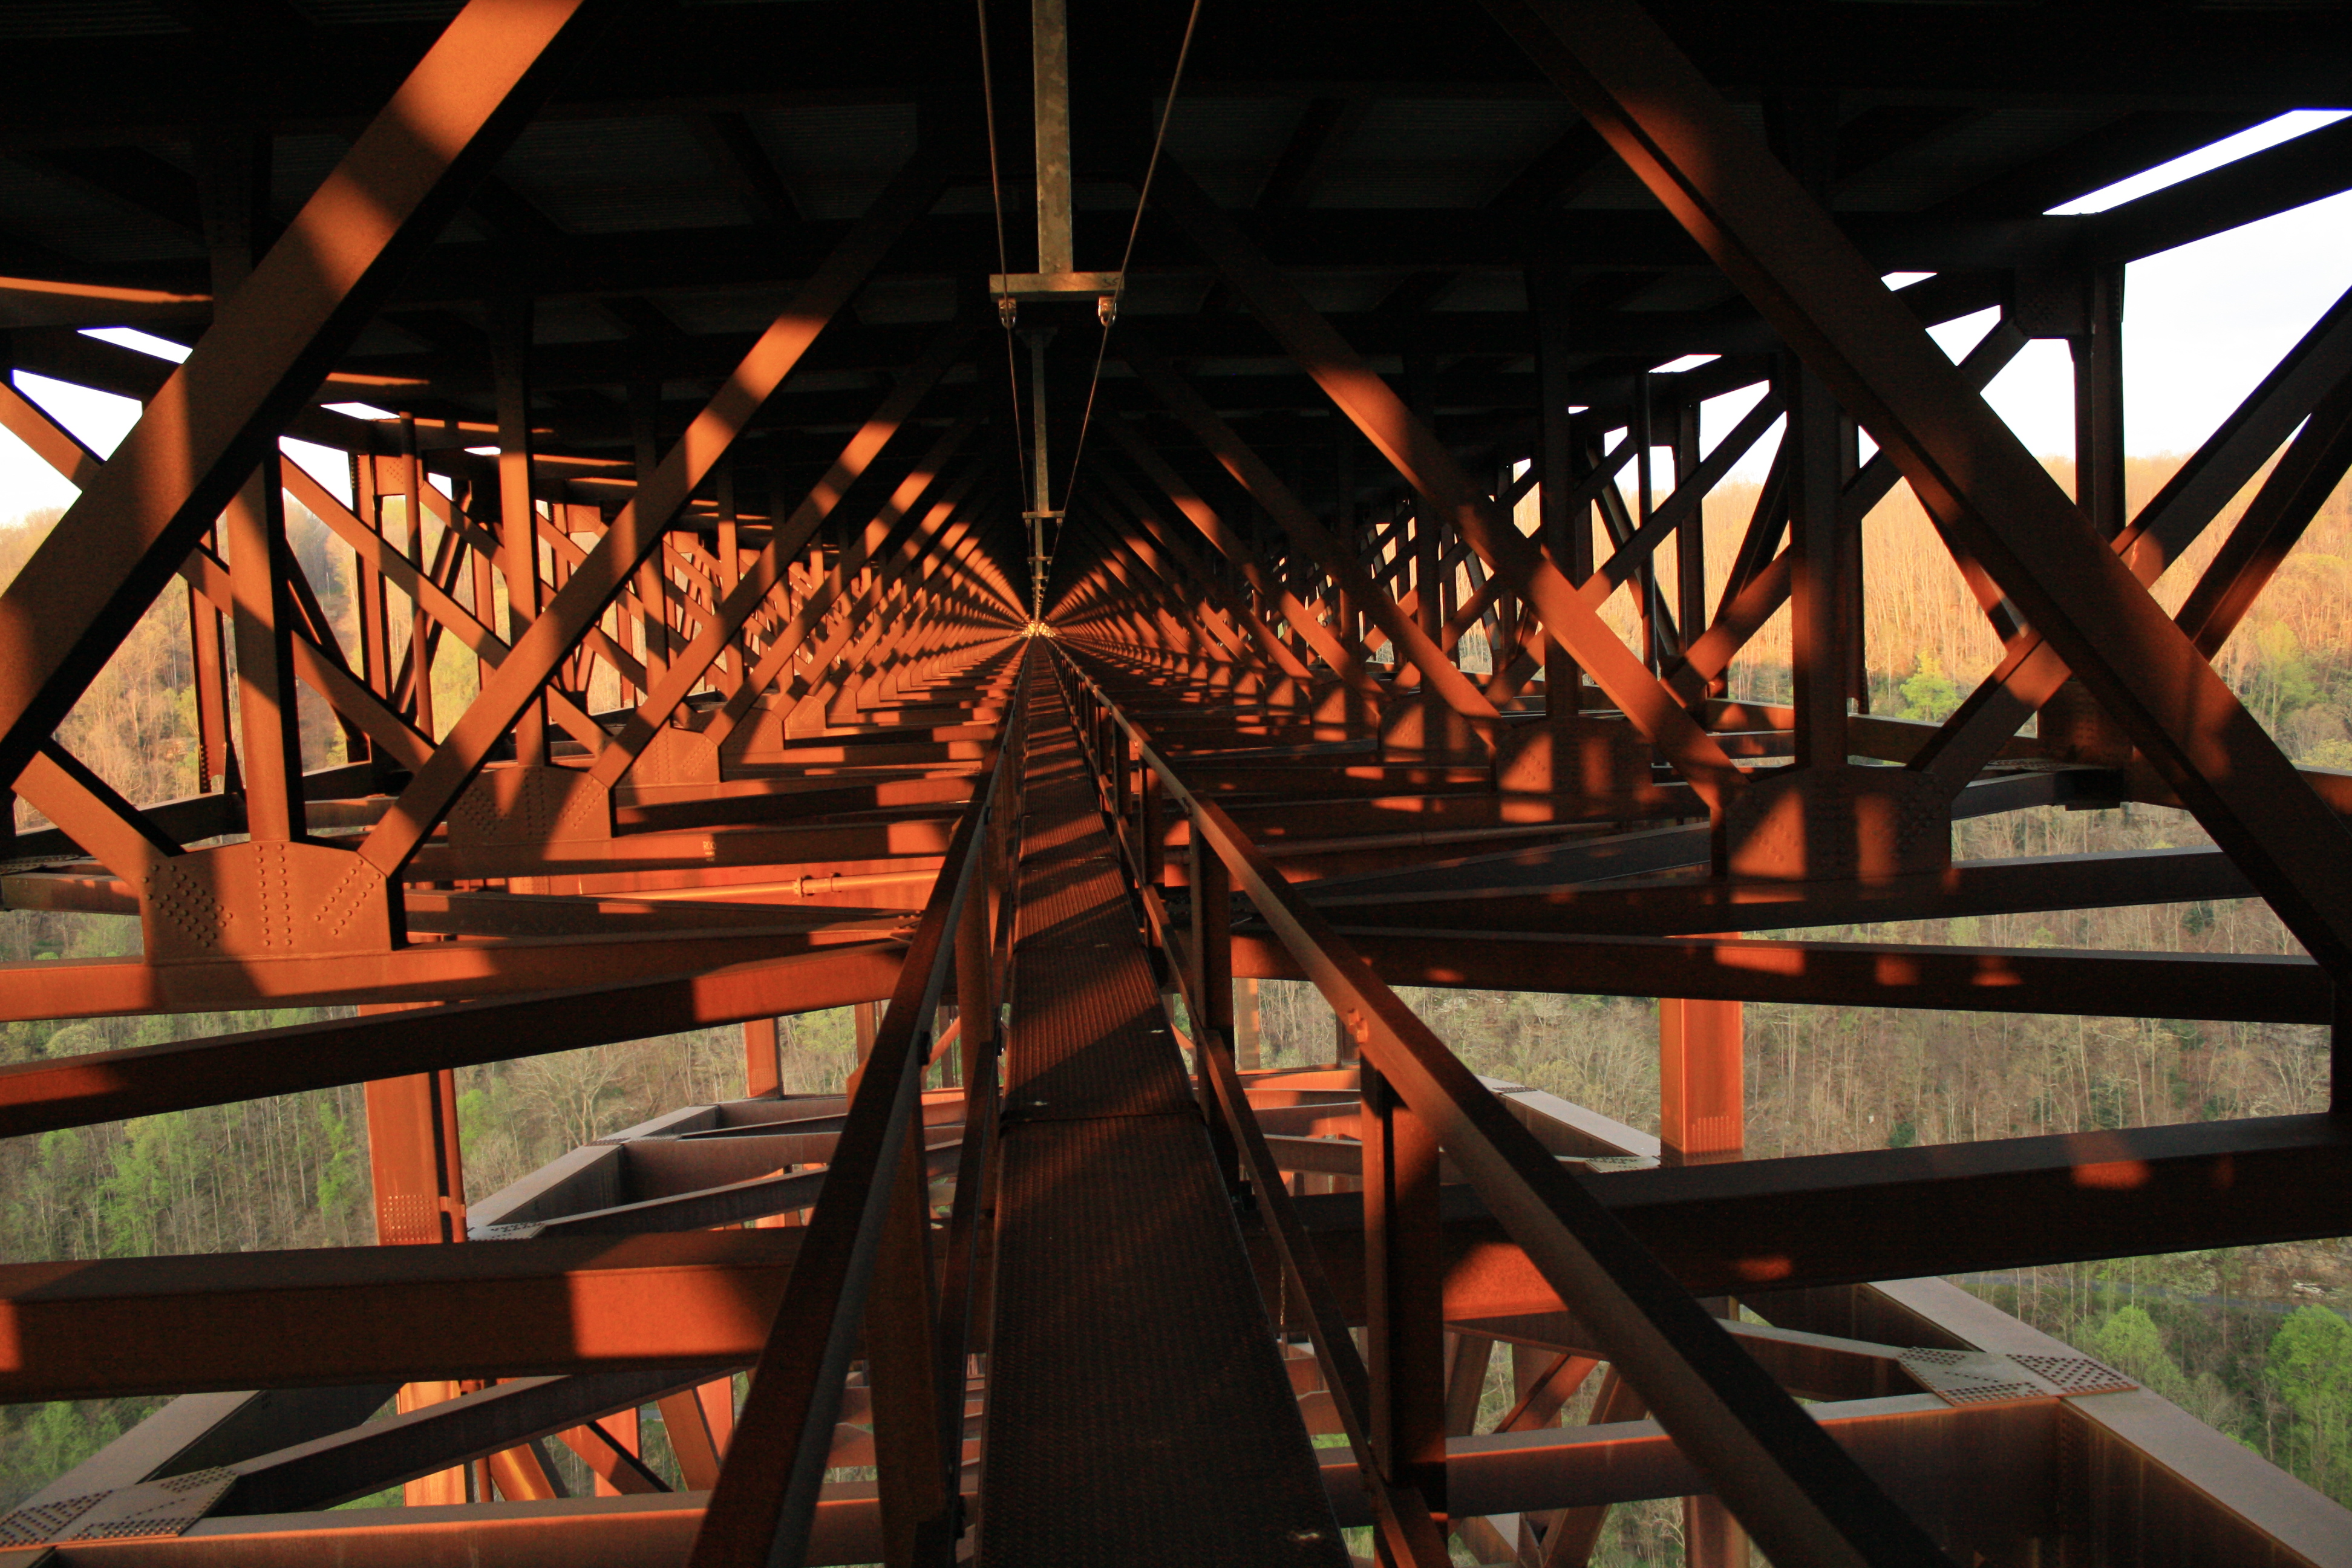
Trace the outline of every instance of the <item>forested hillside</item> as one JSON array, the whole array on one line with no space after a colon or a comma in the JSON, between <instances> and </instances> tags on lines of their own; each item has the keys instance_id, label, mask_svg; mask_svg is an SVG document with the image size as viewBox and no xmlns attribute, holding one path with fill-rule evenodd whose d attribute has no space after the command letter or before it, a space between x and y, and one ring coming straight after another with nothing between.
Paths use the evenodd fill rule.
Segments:
<instances>
[{"instance_id":1,"label":"forested hillside","mask_svg":"<svg viewBox=\"0 0 2352 1568\"><path fill-rule=\"evenodd\" d=\"M1748 1011L1749 1152L1763 1156L2305 1110L2326 1102L2326 1043L2318 1029L2189 1022L1995 1016L1751 1005ZM362 1095L354 1088L0 1142L0 1261L353 1244L373 1238ZM2352 1326L2335 1309L2352 1302L2352 1254L2336 1243L2094 1265L1968 1283L2004 1306L2105 1357L2345 1500L2352 1502ZM573 1145L674 1106L741 1092L740 1037L719 1030L541 1058L461 1073L460 1115L469 1196L483 1196ZM2339 490L2221 659L2222 671L2291 754L2309 764L2352 769L2352 494ZM1471 1065L1654 1128L1656 1104L1655 1005L1613 999L1431 991L1408 997ZM1998 653L1992 637L1907 491L1898 490L1868 524L1869 643L1874 710L1930 720L1947 715ZM59 733L79 756L133 800L171 799L198 787L184 592L168 591ZM1853 932L1971 943L2276 952L2295 947L2261 904L2223 903L1935 922ZM1965 858L2204 843L2184 813L2137 806L2109 812L2034 811L1961 825L1955 848ZM139 1401L0 1409L0 1508L86 1454L144 1412ZM291 1014L0 1026L0 1061L17 1061L285 1021ZM136 928L121 919L16 912L0 916L0 962L128 952ZM1307 987L1268 984L1260 995L1270 1065L1328 1057L1330 1016ZM837 1087L851 1058L845 1014L793 1021L788 1089ZM331 620L354 642L351 555L312 520L298 514L289 530ZM1786 613L1737 668L1735 696L1786 700ZM1709 565L1718 577L1733 555L1754 491L1728 485L1708 502ZM1669 1512L1621 1510L1619 1560L1669 1549ZM472 661L444 653L434 672L445 727L472 693ZM0 526L0 585L11 579L54 517ZM305 693L306 765L341 762L335 724ZM2165 578L2159 596L2177 606L2221 536L2218 528ZM2177 460L2134 460L2132 505L2156 490Z\"/></svg>"}]
</instances>

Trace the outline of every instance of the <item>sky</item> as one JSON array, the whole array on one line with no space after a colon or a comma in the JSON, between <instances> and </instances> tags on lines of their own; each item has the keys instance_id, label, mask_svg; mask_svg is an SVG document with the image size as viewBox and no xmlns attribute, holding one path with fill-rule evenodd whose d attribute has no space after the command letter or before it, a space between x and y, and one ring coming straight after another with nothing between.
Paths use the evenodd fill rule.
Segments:
<instances>
[{"instance_id":1,"label":"sky","mask_svg":"<svg viewBox=\"0 0 2352 1568\"><path fill-rule=\"evenodd\" d=\"M2352 192L2130 264L2126 283L2124 362L2126 449L2136 457L2192 451L2352 282ZM2072 456L2073 425L2070 355L2063 341L2036 341L1987 390L1988 400L2037 456ZM2053 210L2064 213L2095 212L2345 117L2342 111L2299 110ZM133 401L17 372L15 384L101 456L109 455L137 417ZM11 435L0 430L0 521L70 503L76 492ZM348 469L341 454L289 440L287 453L348 500ZM1703 408L1702 440L1710 445L1751 405L1761 388L1714 400ZM1956 361L1991 327L1995 312L1988 310L1934 329L1936 339ZM1772 446L1768 437L1734 471L1734 478L1760 479ZM116 330L96 334L152 352L172 347L136 332Z\"/></svg>"}]
</instances>

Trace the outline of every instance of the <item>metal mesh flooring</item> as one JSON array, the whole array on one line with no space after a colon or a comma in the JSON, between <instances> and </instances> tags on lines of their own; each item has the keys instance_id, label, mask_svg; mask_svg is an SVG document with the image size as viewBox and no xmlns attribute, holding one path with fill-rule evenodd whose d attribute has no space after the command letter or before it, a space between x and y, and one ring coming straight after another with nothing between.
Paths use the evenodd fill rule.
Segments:
<instances>
[{"instance_id":1,"label":"metal mesh flooring","mask_svg":"<svg viewBox=\"0 0 2352 1568\"><path fill-rule=\"evenodd\" d=\"M1019 954L1020 979L1006 1060L1006 1113L1015 1121L1192 1113L1194 1102L1187 1076L1167 1029L1150 973L1129 931L1119 931L1120 944L1026 948Z\"/></svg>"},{"instance_id":2,"label":"metal mesh flooring","mask_svg":"<svg viewBox=\"0 0 2352 1568\"><path fill-rule=\"evenodd\" d=\"M1243 1563L1340 1565L1348 1561L1287 1378L1280 1362L1117 870L1114 849L1076 764L1075 737L1056 692L1040 681L1033 717L1016 986L1007 1048L1007 1123L998 1207L995 1314L977 1550L982 1565Z\"/></svg>"}]
</instances>

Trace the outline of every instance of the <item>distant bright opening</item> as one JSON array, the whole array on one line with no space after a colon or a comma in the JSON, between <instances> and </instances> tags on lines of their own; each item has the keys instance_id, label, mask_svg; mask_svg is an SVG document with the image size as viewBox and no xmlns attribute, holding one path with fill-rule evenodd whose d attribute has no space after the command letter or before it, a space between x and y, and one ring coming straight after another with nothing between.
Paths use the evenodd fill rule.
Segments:
<instances>
[{"instance_id":1,"label":"distant bright opening","mask_svg":"<svg viewBox=\"0 0 2352 1568\"><path fill-rule=\"evenodd\" d=\"M2339 121L2352 113L2345 110L2300 110L2292 111L2046 211L2045 216L2083 216L2102 212Z\"/></svg>"},{"instance_id":2,"label":"distant bright opening","mask_svg":"<svg viewBox=\"0 0 2352 1568\"><path fill-rule=\"evenodd\" d=\"M189 347L128 327L82 329L80 334L176 363L184 363L192 352Z\"/></svg>"}]
</instances>

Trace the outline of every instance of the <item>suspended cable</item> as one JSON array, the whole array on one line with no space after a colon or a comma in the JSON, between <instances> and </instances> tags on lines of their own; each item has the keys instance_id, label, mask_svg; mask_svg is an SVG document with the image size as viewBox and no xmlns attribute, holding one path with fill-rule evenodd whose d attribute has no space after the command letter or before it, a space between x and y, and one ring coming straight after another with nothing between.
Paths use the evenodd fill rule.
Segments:
<instances>
[{"instance_id":1,"label":"suspended cable","mask_svg":"<svg viewBox=\"0 0 2352 1568\"><path fill-rule=\"evenodd\" d=\"M976 0L976 6L992 197L1000 277L1010 273L992 79L986 0ZM1020 379L1012 321L1000 308L1012 403L1012 424L1021 477L1022 493L1028 497L1032 483L1027 449L1022 432ZM1042 508L1043 498L1031 498L1029 509Z\"/></svg>"},{"instance_id":2,"label":"suspended cable","mask_svg":"<svg viewBox=\"0 0 2352 1568\"><path fill-rule=\"evenodd\" d=\"M1118 272L1122 283L1130 266L1144 212L1177 100L1202 8L1202 0L1192 0L1168 90L1133 214ZM1110 333L1117 311L1107 309L1102 315L1101 331L1077 438L1071 458L1070 476L1064 491L1065 521L1087 437Z\"/></svg>"}]
</instances>

